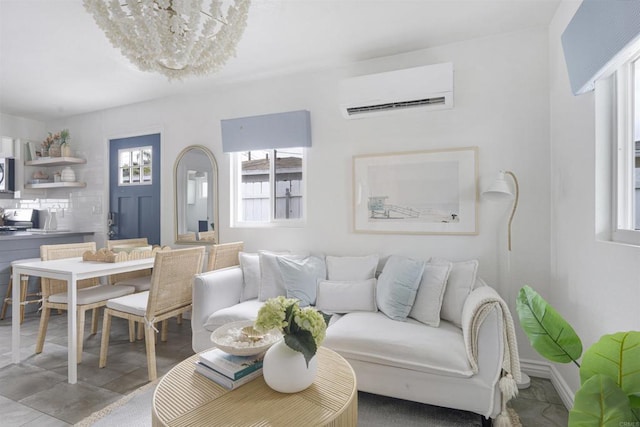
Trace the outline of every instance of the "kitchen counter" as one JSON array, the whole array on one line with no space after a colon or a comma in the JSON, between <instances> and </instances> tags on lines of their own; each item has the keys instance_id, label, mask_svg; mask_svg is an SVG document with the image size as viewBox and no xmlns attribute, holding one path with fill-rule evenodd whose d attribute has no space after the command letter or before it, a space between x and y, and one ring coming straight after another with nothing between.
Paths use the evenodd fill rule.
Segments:
<instances>
[{"instance_id":1,"label":"kitchen counter","mask_svg":"<svg viewBox=\"0 0 640 427\"><path fill-rule=\"evenodd\" d=\"M61 231L20 231L14 232L10 234L0 234L0 241L20 240L27 239L46 239L55 237L57 238L62 237L85 236L93 235L94 232L66 231L59 230Z\"/></svg>"},{"instance_id":2,"label":"kitchen counter","mask_svg":"<svg viewBox=\"0 0 640 427\"><path fill-rule=\"evenodd\" d=\"M48 245L78 243L89 241L93 239L94 232L64 231L65 230L49 231L39 231L32 229L28 231L20 231L4 234L0 234L0 295L5 296L9 279L12 261L20 259L36 258L40 258L40 245ZM40 285L39 281L34 277L30 278L28 288L30 293L34 293L39 291ZM36 304L24 306L27 313L37 310Z\"/></svg>"}]
</instances>

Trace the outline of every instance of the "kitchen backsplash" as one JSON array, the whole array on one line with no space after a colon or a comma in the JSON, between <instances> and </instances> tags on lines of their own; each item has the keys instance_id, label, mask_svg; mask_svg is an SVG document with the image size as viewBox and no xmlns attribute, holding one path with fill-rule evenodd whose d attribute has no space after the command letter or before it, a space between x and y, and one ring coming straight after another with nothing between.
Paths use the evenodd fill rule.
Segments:
<instances>
[{"instance_id":1,"label":"kitchen backsplash","mask_svg":"<svg viewBox=\"0 0 640 427\"><path fill-rule=\"evenodd\" d=\"M39 210L40 218L40 228L43 228L50 211L56 212L57 230L85 231L92 231L96 233L103 233L102 221L99 218L103 216L102 195L100 194L88 191L79 191L71 194L66 198L6 199L0 199L0 207L6 208L30 208Z\"/></svg>"}]
</instances>

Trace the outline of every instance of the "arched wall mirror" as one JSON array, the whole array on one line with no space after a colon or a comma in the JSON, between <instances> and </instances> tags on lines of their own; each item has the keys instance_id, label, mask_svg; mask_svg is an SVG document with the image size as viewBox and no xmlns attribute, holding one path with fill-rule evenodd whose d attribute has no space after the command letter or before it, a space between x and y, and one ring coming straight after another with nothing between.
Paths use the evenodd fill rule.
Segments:
<instances>
[{"instance_id":1,"label":"arched wall mirror","mask_svg":"<svg viewBox=\"0 0 640 427\"><path fill-rule=\"evenodd\" d=\"M174 179L175 223L175 242L181 244L214 244L219 243L218 228L218 178L217 164L214 156L206 147L198 145L186 147L179 155L174 166Z\"/></svg>"}]
</instances>

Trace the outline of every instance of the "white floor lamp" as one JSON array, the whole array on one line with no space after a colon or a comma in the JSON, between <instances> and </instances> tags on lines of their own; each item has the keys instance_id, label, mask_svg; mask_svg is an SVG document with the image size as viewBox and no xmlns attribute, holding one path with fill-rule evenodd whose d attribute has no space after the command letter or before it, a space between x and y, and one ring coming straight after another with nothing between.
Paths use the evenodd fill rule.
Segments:
<instances>
[{"instance_id":1,"label":"white floor lamp","mask_svg":"<svg viewBox=\"0 0 640 427\"><path fill-rule=\"evenodd\" d=\"M518 205L519 195L519 185L516 175L510 171L501 171L496 179L488 189L483 193L483 197L489 200L502 200L506 199L513 200L512 208L508 223L508 254L507 267L510 280L510 253L512 249L512 222ZM523 372L521 382L517 384L520 389L528 388L530 384L530 379L528 375ZM513 180L515 191L512 191L510 186L506 179L506 176L510 176ZM509 292L511 288L509 287L507 292Z\"/></svg>"}]
</instances>

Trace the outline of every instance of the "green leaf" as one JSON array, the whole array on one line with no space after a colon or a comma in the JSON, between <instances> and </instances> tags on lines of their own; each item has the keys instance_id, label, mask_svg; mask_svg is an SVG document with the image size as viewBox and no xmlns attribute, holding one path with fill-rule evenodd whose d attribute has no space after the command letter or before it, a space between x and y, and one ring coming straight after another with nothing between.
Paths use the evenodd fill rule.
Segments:
<instances>
[{"instance_id":1,"label":"green leaf","mask_svg":"<svg viewBox=\"0 0 640 427\"><path fill-rule=\"evenodd\" d=\"M294 350L302 353L305 359L308 368L308 366L310 361L316 353L317 347L314 338L310 331L300 329L296 334L288 334L284 336L285 342L290 348Z\"/></svg>"},{"instance_id":2,"label":"green leaf","mask_svg":"<svg viewBox=\"0 0 640 427\"><path fill-rule=\"evenodd\" d=\"M320 311L319 312L322 316L324 320L326 326L328 327L329 325L330 320L333 315Z\"/></svg>"},{"instance_id":3,"label":"green leaf","mask_svg":"<svg viewBox=\"0 0 640 427\"><path fill-rule=\"evenodd\" d=\"M525 286L520 290L516 303L516 309L521 325L531 344L542 356L554 362L562 363L577 362L582 353L582 344L580 339L567 321L536 292L530 286Z\"/></svg>"},{"instance_id":4,"label":"green leaf","mask_svg":"<svg viewBox=\"0 0 640 427\"><path fill-rule=\"evenodd\" d=\"M604 375L595 375L585 382L575 395L574 405L569 414L569 427L619 427L634 420L627 396L615 383L612 379Z\"/></svg>"},{"instance_id":5,"label":"green leaf","mask_svg":"<svg viewBox=\"0 0 640 427\"><path fill-rule=\"evenodd\" d=\"M609 335L605 335L585 352L580 370L580 377L583 384L594 375L601 374L608 376L627 394L633 407L640 407L640 332L636 331L622 332Z\"/></svg>"}]
</instances>

